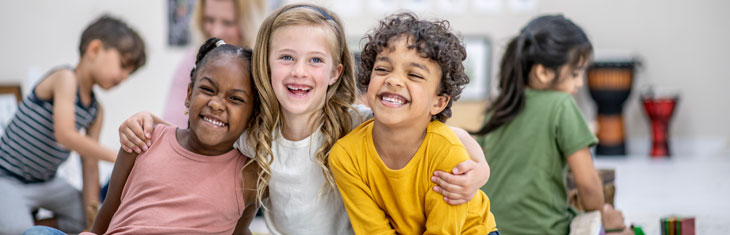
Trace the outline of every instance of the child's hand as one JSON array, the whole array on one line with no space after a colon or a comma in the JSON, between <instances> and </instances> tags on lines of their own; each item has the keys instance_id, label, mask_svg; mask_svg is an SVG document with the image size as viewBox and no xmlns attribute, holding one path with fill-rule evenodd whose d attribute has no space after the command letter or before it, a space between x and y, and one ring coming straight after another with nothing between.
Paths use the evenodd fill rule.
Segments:
<instances>
[{"instance_id":1,"label":"child's hand","mask_svg":"<svg viewBox=\"0 0 730 235\"><path fill-rule=\"evenodd\" d=\"M623 215L621 211L615 209L609 204L604 204L602 211L602 220L603 226L607 231L620 232L627 230L627 226L625 224L625 220Z\"/></svg>"},{"instance_id":2,"label":"child's hand","mask_svg":"<svg viewBox=\"0 0 730 235\"><path fill-rule=\"evenodd\" d=\"M135 114L120 125L119 130L120 141L123 150L129 153L135 152L140 153L147 150L151 143L150 139L153 128L153 122L154 120L152 114L148 112L140 112Z\"/></svg>"},{"instance_id":3,"label":"child's hand","mask_svg":"<svg viewBox=\"0 0 730 235\"><path fill-rule=\"evenodd\" d=\"M481 178L477 174L477 169L480 165L472 160L466 160L453 168L452 173L449 173L441 171L435 171L433 176L430 179L438 185L433 187L434 191L443 195L446 202L451 205L460 205L469 202L474 196L483 184Z\"/></svg>"}]
</instances>

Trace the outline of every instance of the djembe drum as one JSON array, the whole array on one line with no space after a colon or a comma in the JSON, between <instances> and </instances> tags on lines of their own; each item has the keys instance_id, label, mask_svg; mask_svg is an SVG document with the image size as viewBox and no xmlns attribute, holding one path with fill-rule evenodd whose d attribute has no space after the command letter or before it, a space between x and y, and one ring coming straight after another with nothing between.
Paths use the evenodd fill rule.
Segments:
<instances>
[{"instance_id":1,"label":"djembe drum","mask_svg":"<svg viewBox=\"0 0 730 235\"><path fill-rule=\"evenodd\" d=\"M597 108L597 121L598 125L597 136L599 140L596 150L596 155L625 155L625 135L623 118L622 114L624 101L625 102L630 94L633 82L635 61L627 62L594 62L589 68L587 72L587 76L589 91L592 98L596 102Z\"/></svg>"},{"instance_id":2,"label":"djembe drum","mask_svg":"<svg viewBox=\"0 0 730 235\"><path fill-rule=\"evenodd\" d=\"M652 138L653 136L651 154L652 158L656 158L669 156L670 152L668 138L669 130L668 132L669 122L674 113L674 112L679 96L678 94L672 94L661 96L654 95L653 93L642 95L642 101L646 112L652 127Z\"/></svg>"}]
</instances>

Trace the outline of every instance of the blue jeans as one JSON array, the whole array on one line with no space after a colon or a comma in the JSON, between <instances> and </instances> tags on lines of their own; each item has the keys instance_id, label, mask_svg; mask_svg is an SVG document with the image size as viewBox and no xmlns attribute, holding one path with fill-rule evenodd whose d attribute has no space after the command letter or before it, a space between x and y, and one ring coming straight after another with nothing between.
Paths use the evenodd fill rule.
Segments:
<instances>
[{"instance_id":1,"label":"blue jeans","mask_svg":"<svg viewBox=\"0 0 730 235\"><path fill-rule=\"evenodd\" d=\"M57 229L45 226L33 226L23 232L23 235L65 235L67 234Z\"/></svg>"},{"instance_id":2,"label":"blue jeans","mask_svg":"<svg viewBox=\"0 0 730 235\"><path fill-rule=\"evenodd\" d=\"M491 232L487 235L500 235L500 232L498 231L494 231L492 232Z\"/></svg>"}]
</instances>

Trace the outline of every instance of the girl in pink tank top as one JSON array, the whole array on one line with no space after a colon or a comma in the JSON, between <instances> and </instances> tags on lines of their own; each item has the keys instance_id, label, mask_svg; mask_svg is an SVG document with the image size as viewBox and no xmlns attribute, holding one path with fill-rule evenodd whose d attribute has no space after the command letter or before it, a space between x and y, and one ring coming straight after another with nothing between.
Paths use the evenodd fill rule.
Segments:
<instances>
[{"instance_id":1,"label":"girl in pink tank top","mask_svg":"<svg viewBox=\"0 0 730 235\"><path fill-rule=\"evenodd\" d=\"M258 208L256 201L256 183L259 170L258 164L248 164L253 162L232 147L234 143L247 127L254 108L256 96L251 79L251 51L227 44L216 38L210 38L200 49L196 58L196 64L191 73L191 79L185 103L189 117L188 129L180 129L171 126L159 125L152 133L153 145L141 155L120 151L112 173L109 192L93 224L92 232L98 234L141 234L145 233L186 234L226 234L246 232Z\"/></svg>"}]
</instances>

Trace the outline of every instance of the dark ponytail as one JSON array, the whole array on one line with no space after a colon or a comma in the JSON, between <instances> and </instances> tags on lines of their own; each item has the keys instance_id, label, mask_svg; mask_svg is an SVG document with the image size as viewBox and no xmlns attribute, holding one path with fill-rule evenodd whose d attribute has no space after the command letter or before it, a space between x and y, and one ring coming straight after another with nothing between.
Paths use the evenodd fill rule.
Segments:
<instances>
[{"instance_id":1,"label":"dark ponytail","mask_svg":"<svg viewBox=\"0 0 730 235\"><path fill-rule=\"evenodd\" d=\"M556 71L556 77L560 77L558 67L568 64L576 66L582 58L590 57L593 47L582 29L561 15L546 15L534 19L523 28L518 36L512 39L508 44L500 65L499 78L499 86L500 92L498 96L487 110L488 120L478 131L471 133L477 135L484 135L513 120L522 110L525 104L525 89L529 81L529 73L534 65L539 64ZM555 79L556 84L558 79Z\"/></svg>"},{"instance_id":2,"label":"dark ponytail","mask_svg":"<svg viewBox=\"0 0 730 235\"><path fill-rule=\"evenodd\" d=\"M205 43L200 47L196 56L195 64L193 68L190 73L190 79L189 87L192 89L194 85L196 72L206 65L211 58L217 57L223 54L232 54L240 57L244 60L248 67L249 75L248 77L251 77L251 64L252 52L250 49L246 49L240 48L234 45L226 44L223 40L218 38L212 37L205 41Z\"/></svg>"}]
</instances>

